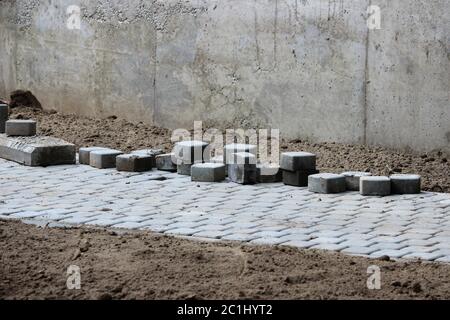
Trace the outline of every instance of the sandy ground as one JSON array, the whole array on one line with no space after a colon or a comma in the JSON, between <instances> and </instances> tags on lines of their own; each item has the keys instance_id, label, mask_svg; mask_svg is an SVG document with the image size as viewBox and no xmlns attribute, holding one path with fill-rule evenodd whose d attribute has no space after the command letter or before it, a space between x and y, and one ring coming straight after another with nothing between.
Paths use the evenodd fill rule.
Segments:
<instances>
[{"instance_id":1,"label":"sandy ground","mask_svg":"<svg viewBox=\"0 0 450 320\"><path fill-rule=\"evenodd\" d=\"M448 155L437 152L426 154L413 154L399 152L380 147L370 147L354 145L348 145L333 143L311 143L307 141L293 140L295 141L281 141L281 151L308 151L317 154L317 164L319 169L324 172L340 173L344 171L369 171L375 174L386 175L392 173L414 173L422 175L422 190L440 192L450 192L450 164ZM11 117L32 118L38 120L38 131L43 134L62 138L77 145L77 147L90 146L106 146L125 151L130 151L143 148L161 148L169 152L171 148L170 138L171 132L168 130L147 125L143 123L131 123L111 117L106 119L94 119L70 115L66 115L38 110L22 109L14 109Z\"/></svg>"},{"instance_id":2,"label":"sandy ground","mask_svg":"<svg viewBox=\"0 0 450 320\"><path fill-rule=\"evenodd\" d=\"M200 242L142 232L125 233L95 229L69 229L38 227L13 221L0 221L0 246L1 250L0 279L0 299L256 299L450 299L450 265L437 263L403 262L383 261L313 250L300 250L288 247L249 246L232 243L216 243ZM79 266L81 274L81 290L70 290L66 288L67 268L71 265ZM367 269L372 264L381 268L381 290L369 290L366 285L368 277Z\"/></svg>"},{"instance_id":3,"label":"sandy ground","mask_svg":"<svg viewBox=\"0 0 450 320\"><path fill-rule=\"evenodd\" d=\"M358 257L351 257L336 253L283 247L253 246L225 243L204 243L148 233L128 233L89 229L42 228L13 221L0 221L0 299L221 299L450 299L450 264L382 261ZM450 192L450 171L446 156L439 154L415 155L390 151L386 149L328 143L317 144L301 141L283 141L282 150L302 150L314 152L318 155L318 166L322 171L339 172L346 170L370 170L375 173L400 172L414 172L422 175L425 190ZM37 118L40 133L62 138L81 146L107 146L128 151L139 148L161 148L171 150L170 131L142 124L134 124L112 118L100 120L28 109L13 110L12 118ZM381 290L367 290L367 267L374 264L381 268L382 283ZM81 290L66 289L67 269L72 264L81 268Z\"/></svg>"}]
</instances>

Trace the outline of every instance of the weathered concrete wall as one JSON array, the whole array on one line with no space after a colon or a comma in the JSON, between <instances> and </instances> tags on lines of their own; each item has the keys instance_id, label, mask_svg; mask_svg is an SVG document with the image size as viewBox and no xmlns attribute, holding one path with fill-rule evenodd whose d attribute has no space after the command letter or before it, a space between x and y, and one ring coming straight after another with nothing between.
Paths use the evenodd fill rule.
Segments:
<instances>
[{"instance_id":1,"label":"weathered concrete wall","mask_svg":"<svg viewBox=\"0 0 450 320\"><path fill-rule=\"evenodd\" d=\"M285 137L339 142L379 144L416 150L449 149L450 142L449 67L449 25L447 0L428 2L417 0L378 1L382 9L382 30L369 31L366 25L367 8L375 0L161 0L95 1L79 0L19 1L5 0L0 2L0 38L5 44L0 49L0 96L16 88L27 88L35 93L45 108L96 116L116 115L134 121L142 121L171 128L192 127L193 120L203 120L209 125L220 127L278 127ZM68 6L76 4L82 8L81 30L69 30L66 26Z\"/></svg>"},{"instance_id":2,"label":"weathered concrete wall","mask_svg":"<svg viewBox=\"0 0 450 320\"><path fill-rule=\"evenodd\" d=\"M371 144L382 144L392 147L401 147L422 150L443 149L450 153L450 2L446 0L422 1L396 1L385 0L378 1L383 13L383 30L370 33L369 49L368 78L370 82L367 89L367 142Z\"/></svg>"}]
</instances>

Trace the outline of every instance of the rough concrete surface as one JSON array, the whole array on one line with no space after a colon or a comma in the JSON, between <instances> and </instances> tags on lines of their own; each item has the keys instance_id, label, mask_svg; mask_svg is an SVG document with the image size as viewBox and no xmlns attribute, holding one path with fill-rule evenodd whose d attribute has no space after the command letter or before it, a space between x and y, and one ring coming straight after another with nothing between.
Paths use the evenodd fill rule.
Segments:
<instances>
[{"instance_id":1,"label":"rough concrete surface","mask_svg":"<svg viewBox=\"0 0 450 320\"><path fill-rule=\"evenodd\" d=\"M209 127L278 127L284 137L347 143L366 143L419 151L450 150L448 91L450 74L448 0L429 1L411 0L378 1L382 11L382 30L368 30L366 23L369 0L355 1L245 0L239 1L195 0L140 0L97 2L81 0L81 30L67 29L67 6L75 4L70 0L53 0L42 2L31 0L17 1L8 0L0 2L0 95L5 97L16 88L28 88L38 97L44 108L84 115L105 117L114 115L133 121L143 121L169 128L191 127L193 120L204 120Z\"/></svg>"},{"instance_id":2,"label":"rough concrete surface","mask_svg":"<svg viewBox=\"0 0 450 320\"><path fill-rule=\"evenodd\" d=\"M0 158L13 161L28 166L44 166L64 164L75 164L76 160L75 145L67 142L61 139L43 136L17 137L9 137L4 134L0 134Z\"/></svg>"}]
</instances>

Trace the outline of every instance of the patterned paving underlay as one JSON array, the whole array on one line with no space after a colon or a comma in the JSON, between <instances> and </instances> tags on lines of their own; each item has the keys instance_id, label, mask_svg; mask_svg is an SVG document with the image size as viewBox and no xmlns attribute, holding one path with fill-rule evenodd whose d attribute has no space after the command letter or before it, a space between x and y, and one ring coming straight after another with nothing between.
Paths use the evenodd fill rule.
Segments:
<instances>
[{"instance_id":1,"label":"patterned paving underlay","mask_svg":"<svg viewBox=\"0 0 450 320\"><path fill-rule=\"evenodd\" d=\"M279 183L245 186L226 181L221 183L205 183L191 182L190 177L159 171L140 173L124 173L111 169L98 170L84 165L70 165L32 168L0 159L1 196L0 201L0 219L15 219L56 222L60 224L81 224L120 228L140 229L204 239L234 240L258 244L289 245L298 247L330 250L376 258L385 255L395 258L407 258L450 262L450 194L425 192L418 195L395 195L384 197L364 197L355 192L328 195L311 193L307 189L288 186Z\"/></svg>"}]
</instances>

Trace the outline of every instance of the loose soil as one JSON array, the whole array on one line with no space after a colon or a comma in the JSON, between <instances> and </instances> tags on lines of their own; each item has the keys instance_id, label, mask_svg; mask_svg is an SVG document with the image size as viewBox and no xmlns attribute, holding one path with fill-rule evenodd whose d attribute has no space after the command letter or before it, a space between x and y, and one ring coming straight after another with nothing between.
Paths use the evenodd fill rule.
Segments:
<instances>
[{"instance_id":1,"label":"loose soil","mask_svg":"<svg viewBox=\"0 0 450 320\"><path fill-rule=\"evenodd\" d=\"M289 247L251 246L232 243L218 243L200 242L142 232L122 232L87 228L77 229L38 227L15 221L0 221L0 244L2 255L0 267L0 299L250 299L450 299L450 265L438 263L404 262L383 261L313 250L301 250ZM81 290L70 290L66 288L67 270L70 265L79 265L81 274ZM381 268L381 290L369 290L366 285L368 277L367 268L375 264Z\"/></svg>"},{"instance_id":2,"label":"loose soil","mask_svg":"<svg viewBox=\"0 0 450 320\"><path fill-rule=\"evenodd\" d=\"M287 141L282 140L281 145L281 151L307 151L317 154L317 164L319 169L324 172L340 173L344 171L369 171L377 175L387 175L393 173L413 173L422 175L422 186L424 191L450 192L450 157L438 151L432 153L416 154L395 151L380 147L370 147L359 145L350 145L334 143L314 143L299 140ZM12 112L11 118L30 118L38 120L38 133L58 137L73 143L78 147L89 146L105 146L125 151L130 151L142 148L161 148L168 152L173 148L170 139L171 134L169 130L140 123L132 123L112 117L105 119L96 119L72 115L68 115L28 108L15 108Z\"/></svg>"}]
</instances>

